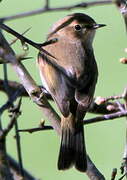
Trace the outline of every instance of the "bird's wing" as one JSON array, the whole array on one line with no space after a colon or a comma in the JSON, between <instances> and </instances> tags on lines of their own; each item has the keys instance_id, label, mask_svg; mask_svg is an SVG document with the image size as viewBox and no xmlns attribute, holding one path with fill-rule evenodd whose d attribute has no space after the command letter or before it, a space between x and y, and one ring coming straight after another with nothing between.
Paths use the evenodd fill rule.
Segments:
<instances>
[{"instance_id":1,"label":"bird's wing","mask_svg":"<svg viewBox=\"0 0 127 180\"><path fill-rule=\"evenodd\" d=\"M69 88L69 85L67 85L66 80L67 82L66 77L64 77L62 73L50 64L47 63L44 58L40 53L38 56L38 61L40 72L41 79L43 84L46 89L51 95L56 102L61 112L65 117L69 115L70 110L69 109L69 101L71 98L71 96L74 96L74 90L73 88Z\"/></svg>"},{"instance_id":2,"label":"bird's wing","mask_svg":"<svg viewBox=\"0 0 127 180\"><path fill-rule=\"evenodd\" d=\"M84 74L80 78L79 82L79 86L77 86L75 93L75 98L77 102L87 110L89 108L89 104L90 105L93 98L94 93L96 84L97 82L98 74L98 70L96 62L94 56L93 52L90 52L92 53L87 56L89 57L87 62L89 63L85 63L86 70Z\"/></svg>"}]
</instances>

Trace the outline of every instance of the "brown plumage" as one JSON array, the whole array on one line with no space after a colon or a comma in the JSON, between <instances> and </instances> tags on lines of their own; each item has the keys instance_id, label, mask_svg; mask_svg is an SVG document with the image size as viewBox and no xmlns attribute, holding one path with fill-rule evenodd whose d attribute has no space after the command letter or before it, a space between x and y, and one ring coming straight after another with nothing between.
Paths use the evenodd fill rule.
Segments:
<instances>
[{"instance_id":1,"label":"brown plumage","mask_svg":"<svg viewBox=\"0 0 127 180\"><path fill-rule=\"evenodd\" d=\"M40 53L39 53L38 57L38 61L42 82L46 89L50 93L57 104L62 114L61 119L61 129L62 133L60 150L58 162L58 169L61 170L67 169L73 165L80 171L85 172L87 168L86 148L85 147L83 127L83 119L89 107L94 95L95 87L97 80L98 72L96 63L93 52L92 43L96 28L104 26L105 25L99 25L90 17L84 14L79 13L69 15L55 23L52 28L48 36L48 40L53 38L57 38L59 40L55 43L47 46L44 49L48 51L53 57ZM56 63L60 68L55 68L54 66L47 62L47 59Z\"/></svg>"}]
</instances>

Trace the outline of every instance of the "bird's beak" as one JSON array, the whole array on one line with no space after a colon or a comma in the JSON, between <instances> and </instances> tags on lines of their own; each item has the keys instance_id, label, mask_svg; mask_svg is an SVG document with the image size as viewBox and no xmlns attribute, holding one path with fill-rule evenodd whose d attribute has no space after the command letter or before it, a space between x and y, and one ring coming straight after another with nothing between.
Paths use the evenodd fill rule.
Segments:
<instances>
[{"instance_id":1,"label":"bird's beak","mask_svg":"<svg viewBox=\"0 0 127 180\"><path fill-rule=\"evenodd\" d=\"M106 26L105 24L95 24L93 27L93 29L96 29Z\"/></svg>"}]
</instances>

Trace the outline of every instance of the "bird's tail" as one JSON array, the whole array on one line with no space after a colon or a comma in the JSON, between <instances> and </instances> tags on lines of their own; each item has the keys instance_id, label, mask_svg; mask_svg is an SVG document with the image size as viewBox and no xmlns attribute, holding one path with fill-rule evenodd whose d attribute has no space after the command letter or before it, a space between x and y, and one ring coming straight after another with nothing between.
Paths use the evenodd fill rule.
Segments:
<instances>
[{"instance_id":1,"label":"bird's tail","mask_svg":"<svg viewBox=\"0 0 127 180\"><path fill-rule=\"evenodd\" d=\"M64 170L69 168L74 165L76 169L77 169L82 172L85 172L87 168L87 162L85 145L84 138L83 123L78 121L79 122L75 122L75 117L71 114L66 118L62 118L61 124L62 130L62 134L60 150L59 154L58 165L58 169L60 170Z\"/></svg>"}]
</instances>

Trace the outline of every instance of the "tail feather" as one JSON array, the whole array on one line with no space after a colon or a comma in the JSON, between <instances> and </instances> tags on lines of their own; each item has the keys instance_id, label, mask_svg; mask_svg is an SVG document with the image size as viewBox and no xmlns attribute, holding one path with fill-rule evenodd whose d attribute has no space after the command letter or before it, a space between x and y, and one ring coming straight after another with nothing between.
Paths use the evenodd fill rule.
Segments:
<instances>
[{"instance_id":1,"label":"tail feather","mask_svg":"<svg viewBox=\"0 0 127 180\"><path fill-rule=\"evenodd\" d=\"M86 151L84 139L83 125L79 125L81 126L77 128L78 130L78 131L75 137L76 146L75 151L76 149L75 158L75 168L80 171L83 172L85 172L87 168L87 160Z\"/></svg>"},{"instance_id":2,"label":"tail feather","mask_svg":"<svg viewBox=\"0 0 127 180\"><path fill-rule=\"evenodd\" d=\"M62 132L62 136L61 141L60 151L58 161L58 169L60 170L64 170L69 168L74 164L73 160L74 162L74 149L73 147L74 143L74 139L71 131L69 130L71 129L69 129L64 130L63 128Z\"/></svg>"},{"instance_id":3,"label":"tail feather","mask_svg":"<svg viewBox=\"0 0 127 180\"><path fill-rule=\"evenodd\" d=\"M76 125L75 127L72 131L72 129L68 127L64 127L62 130L62 134L60 150L58 161L58 169L60 170L64 170L69 168L74 165L76 169L77 169L82 172L85 172L87 168L86 150L85 147L84 139L83 124L79 123L77 127Z\"/></svg>"}]
</instances>

